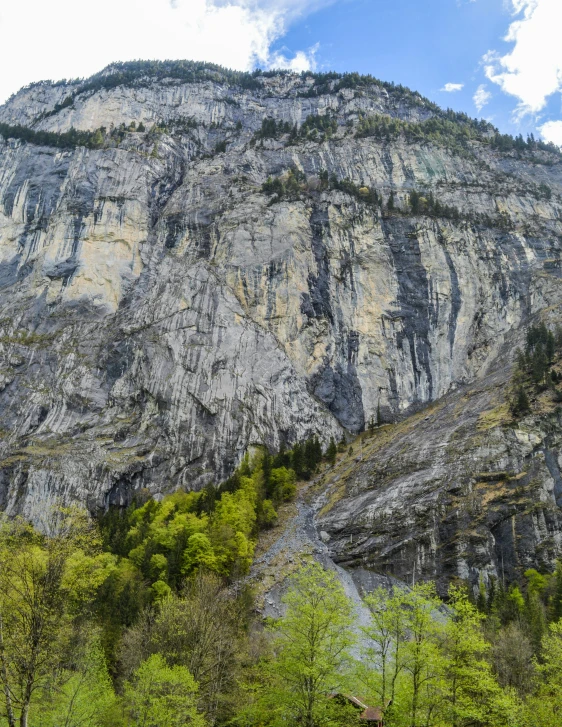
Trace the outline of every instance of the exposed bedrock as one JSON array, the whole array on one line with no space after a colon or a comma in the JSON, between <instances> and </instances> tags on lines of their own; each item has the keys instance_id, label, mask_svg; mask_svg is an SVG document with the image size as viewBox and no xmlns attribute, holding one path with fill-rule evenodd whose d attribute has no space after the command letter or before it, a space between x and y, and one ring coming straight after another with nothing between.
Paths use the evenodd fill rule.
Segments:
<instances>
[{"instance_id":1,"label":"exposed bedrock","mask_svg":"<svg viewBox=\"0 0 562 727\"><path fill-rule=\"evenodd\" d=\"M124 132L120 144L98 149L64 149L0 139L0 507L39 518L49 502L79 500L91 507L128 501L141 486L155 494L181 487L196 489L226 477L251 447L262 443L273 449L317 433L323 441L360 431L378 411L389 422L483 376L504 349L508 335L559 300L562 168L556 156L504 154L474 140L462 154L438 142L359 138L353 130L361 114L384 113L410 122L426 119L436 112L419 97L406 101L375 85L357 93L347 88L307 98L310 80L286 75L264 79L252 90L218 82L188 83L172 80L79 93L76 86L38 85L21 91L0 109L0 122L59 132L144 123L146 132ZM301 126L308 116L329 114L337 120L337 131L323 141L254 138L265 117ZM342 190L321 188L320 171L395 198L396 210L387 213ZM408 193L415 188L458 210L457 218L413 215L407 206ZM279 200L261 191L269 176L284 178L295 167L309 180L301 193ZM544 463L558 461L554 443ZM72 105L59 106L76 91Z\"/></svg>"}]
</instances>

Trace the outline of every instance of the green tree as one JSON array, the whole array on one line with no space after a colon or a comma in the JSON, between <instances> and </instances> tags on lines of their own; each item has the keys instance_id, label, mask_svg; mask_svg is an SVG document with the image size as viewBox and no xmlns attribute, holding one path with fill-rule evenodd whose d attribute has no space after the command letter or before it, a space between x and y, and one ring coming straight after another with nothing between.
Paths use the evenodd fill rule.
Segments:
<instances>
[{"instance_id":1,"label":"green tree","mask_svg":"<svg viewBox=\"0 0 562 727\"><path fill-rule=\"evenodd\" d=\"M70 509L50 513L48 525L51 537L40 535L22 521L4 521L0 528L0 661L0 681L5 701L5 713L9 727L15 727L17 718L21 727L27 727L30 708L52 688L57 674L64 668L65 656L80 618L87 612L101 586L115 569L115 560L112 555L101 552L101 540L94 526L83 511Z\"/></svg>"},{"instance_id":2,"label":"green tree","mask_svg":"<svg viewBox=\"0 0 562 727\"><path fill-rule=\"evenodd\" d=\"M281 467L272 469L270 478L273 496L277 502L287 502L294 498L296 491L296 479L294 470L284 467Z\"/></svg>"},{"instance_id":3,"label":"green tree","mask_svg":"<svg viewBox=\"0 0 562 727\"><path fill-rule=\"evenodd\" d=\"M331 465L334 466L336 462L337 452L337 447L333 437L331 437L329 445L326 454L326 458Z\"/></svg>"},{"instance_id":4,"label":"green tree","mask_svg":"<svg viewBox=\"0 0 562 727\"><path fill-rule=\"evenodd\" d=\"M533 644L522 626L514 621L502 628L494 636L491 649L492 661L495 674L501 687L514 689L522 697L528 695L532 691L535 679L535 670L533 660Z\"/></svg>"},{"instance_id":5,"label":"green tree","mask_svg":"<svg viewBox=\"0 0 562 727\"><path fill-rule=\"evenodd\" d=\"M419 727L435 724L434 720L439 711L442 701L444 661L438 645L442 624L438 617L438 611L441 605L435 591L434 583L419 583L410 591L403 594L402 601L407 614L406 625L409 637L404 647L404 669L407 679L403 687L402 700L407 709L408 723L411 727Z\"/></svg>"},{"instance_id":6,"label":"green tree","mask_svg":"<svg viewBox=\"0 0 562 727\"><path fill-rule=\"evenodd\" d=\"M304 450L300 443L297 442L294 447L292 451L291 460L291 466L295 473L296 473L297 477L301 477L304 471L305 465Z\"/></svg>"},{"instance_id":7,"label":"green tree","mask_svg":"<svg viewBox=\"0 0 562 727\"><path fill-rule=\"evenodd\" d=\"M365 597L365 603L371 614L371 623L362 629L365 639L362 650L362 658L359 664L357 676L368 694L375 698L385 711L388 703L395 704L399 680L404 668L404 649L407 638L407 614L403 604L407 593L397 587L391 594L384 588L380 587Z\"/></svg>"},{"instance_id":8,"label":"green tree","mask_svg":"<svg viewBox=\"0 0 562 727\"><path fill-rule=\"evenodd\" d=\"M558 560L556 566L551 585L551 595L549 601L549 616L550 620L556 622L562 619L562 560Z\"/></svg>"},{"instance_id":9,"label":"green tree","mask_svg":"<svg viewBox=\"0 0 562 727\"><path fill-rule=\"evenodd\" d=\"M504 693L493 676L490 663L486 658L490 646L483 636L481 626L483 616L469 600L465 589L453 586L449 590L450 607L452 611L452 617L446 621L443 649L445 659L444 686L445 712L447 723L454 727L471 727L476 724L485 727L508 727L514 724L516 704L509 694Z\"/></svg>"},{"instance_id":10,"label":"green tree","mask_svg":"<svg viewBox=\"0 0 562 727\"><path fill-rule=\"evenodd\" d=\"M511 407L512 413L517 416L522 416L526 414L530 411L530 404L529 399L525 390L523 386L520 386L517 390L515 398Z\"/></svg>"},{"instance_id":11,"label":"green tree","mask_svg":"<svg viewBox=\"0 0 562 727\"><path fill-rule=\"evenodd\" d=\"M37 727L102 727L106 722L107 717L116 704L116 699L108 672L104 654L99 638L94 634L80 649L74 641L71 662L58 675L51 689L43 695L41 701L32 707L31 716L31 723Z\"/></svg>"},{"instance_id":12,"label":"green tree","mask_svg":"<svg viewBox=\"0 0 562 727\"><path fill-rule=\"evenodd\" d=\"M126 631L123 637L120 658L121 665L127 678L150 656L157 653L164 657L169 666L185 666L199 685L198 696L199 707L211 721L225 717L226 696L236 692L236 681L244 649L245 628L248 620L247 605L242 588L239 598L233 598L216 575L199 571L187 582L179 595L172 594L155 609L146 609L135 625Z\"/></svg>"},{"instance_id":13,"label":"green tree","mask_svg":"<svg viewBox=\"0 0 562 727\"><path fill-rule=\"evenodd\" d=\"M130 682L125 685L124 702L128 718L135 727L182 727L204 727L205 721L196 709L197 684L187 668L180 666L169 667L161 655L155 654L150 657L138 668Z\"/></svg>"},{"instance_id":14,"label":"green tree","mask_svg":"<svg viewBox=\"0 0 562 727\"><path fill-rule=\"evenodd\" d=\"M344 673L350 662L349 648L355 643L352 628L353 612L342 587L331 572L325 570L316 562L303 567L291 578L289 590L285 597L286 613L272 628L274 657L269 666L273 684L270 696L274 712L287 722L300 724L304 727L324 727L334 704L329 698L330 694L341 689Z\"/></svg>"},{"instance_id":15,"label":"green tree","mask_svg":"<svg viewBox=\"0 0 562 727\"><path fill-rule=\"evenodd\" d=\"M537 664L537 669L541 678L536 694L529 698L526 703L525 714L525 723L534 727L558 727L562 710L562 621L550 624L548 632L543 639L541 663Z\"/></svg>"}]
</instances>

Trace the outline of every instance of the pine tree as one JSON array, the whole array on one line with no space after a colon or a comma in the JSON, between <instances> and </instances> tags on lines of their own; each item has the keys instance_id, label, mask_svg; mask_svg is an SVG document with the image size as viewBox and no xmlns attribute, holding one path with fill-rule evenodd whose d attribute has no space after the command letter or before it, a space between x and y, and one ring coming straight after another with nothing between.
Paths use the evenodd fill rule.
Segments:
<instances>
[{"instance_id":1,"label":"pine tree","mask_svg":"<svg viewBox=\"0 0 562 727\"><path fill-rule=\"evenodd\" d=\"M262 464L263 481L266 498L271 498L272 493L271 488L271 472L273 464L273 459L266 448L263 454Z\"/></svg>"},{"instance_id":2,"label":"pine tree","mask_svg":"<svg viewBox=\"0 0 562 727\"><path fill-rule=\"evenodd\" d=\"M486 590L484 582L481 576L480 578L479 583L479 591L477 601L477 608L480 613L486 613L487 609L487 605Z\"/></svg>"},{"instance_id":3,"label":"pine tree","mask_svg":"<svg viewBox=\"0 0 562 727\"><path fill-rule=\"evenodd\" d=\"M562 619L562 560L558 560L553 578L553 586L549 606L549 615L551 621L556 622Z\"/></svg>"},{"instance_id":4,"label":"pine tree","mask_svg":"<svg viewBox=\"0 0 562 727\"><path fill-rule=\"evenodd\" d=\"M555 351L555 339L553 333L549 330L547 334L546 345L546 356L549 363L553 362Z\"/></svg>"},{"instance_id":5,"label":"pine tree","mask_svg":"<svg viewBox=\"0 0 562 727\"><path fill-rule=\"evenodd\" d=\"M335 465L337 456L337 447L333 437L331 437L329 445L326 453L326 457L329 463L333 466Z\"/></svg>"},{"instance_id":6,"label":"pine tree","mask_svg":"<svg viewBox=\"0 0 562 727\"><path fill-rule=\"evenodd\" d=\"M316 469L316 450L315 445L313 439L308 439L305 444L304 449L303 459L304 467L305 472L310 476Z\"/></svg>"},{"instance_id":7,"label":"pine tree","mask_svg":"<svg viewBox=\"0 0 562 727\"><path fill-rule=\"evenodd\" d=\"M291 466L293 470L294 470L298 477L302 477L304 470L304 453L303 448L301 444L297 442L293 448L291 455Z\"/></svg>"},{"instance_id":8,"label":"pine tree","mask_svg":"<svg viewBox=\"0 0 562 727\"><path fill-rule=\"evenodd\" d=\"M530 411L530 405L528 397L526 392L523 386L519 386L516 396L511 408L512 412L515 416L522 416Z\"/></svg>"},{"instance_id":9,"label":"pine tree","mask_svg":"<svg viewBox=\"0 0 562 727\"><path fill-rule=\"evenodd\" d=\"M322 446L317 436L315 436L314 439L314 445L315 457L316 465L320 464L322 460Z\"/></svg>"}]
</instances>

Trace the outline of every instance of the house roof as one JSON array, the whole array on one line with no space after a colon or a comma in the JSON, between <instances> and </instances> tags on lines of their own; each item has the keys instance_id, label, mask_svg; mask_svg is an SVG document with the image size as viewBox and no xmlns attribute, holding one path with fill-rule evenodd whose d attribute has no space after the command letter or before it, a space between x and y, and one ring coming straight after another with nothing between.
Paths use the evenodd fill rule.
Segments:
<instances>
[{"instance_id":1,"label":"house roof","mask_svg":"<svg viewBox=\"0 0 562 727\"><path fill-rule=\"evenodd\" d=\"M382 709L381 707L371 707L362 699L354 695L338 693L330 695L333 698L344 698L362 711L360 715L360 719L367 721L382 722L383 718Z\"/></svg>"},{"instance_id":2,"label":"house roof","mask_svg":"<svg viewBox=\"0 0 562 727\"><path fill-rule=\"evenodd\" d=\"M381 722L383 719L382 711L380 707L367 707L361 715L360 714L360 719L368 721L372 721Z\"/></svg>"}]
</instances>

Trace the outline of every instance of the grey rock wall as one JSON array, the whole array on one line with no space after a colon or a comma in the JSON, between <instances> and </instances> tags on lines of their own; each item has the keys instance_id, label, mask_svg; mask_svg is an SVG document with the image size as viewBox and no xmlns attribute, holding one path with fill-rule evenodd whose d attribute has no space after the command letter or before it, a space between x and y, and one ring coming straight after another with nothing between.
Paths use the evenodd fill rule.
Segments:
<instances>
[{"instance_id":1,"label":"grey rock wall","mask_svg":"<svg viewBox=\"0 0 562 727\"><path fill-rule=\"evenodd\" d=\"M451 581L460 579L471 584L477 596L480 582L488 589L492 579L507 584L519 579L529 567L548 573L562 554L562 410L547 391L533 401L533 412L517 421L509 413L511 366L499 364L481 380L448 395L425 410L396 425L385 427L364 438L362 447L356 443L353 457L345 458L323 484L325 493L317 521L326 536L330 557L353 573L361 585L365 570L394 577L411 584L424 579L435 580L444 596Z\"/></svg>"},{"instance_id":2,"label":"grey rock wall","mask_svg":"<svg viewBox=\"0 0 562 727\"><path fill-rule=\"evenodd\" d=\"M74 87L39 85L23 90L0 109L0 121L54 132L144 122L147 133L128 133L116 148L64 150L0 139L0 506L35 517L49 501L79 499L93 508L111 502L127 502L138 487L160 493L180 487L198 488L226 477L248 449L262 442L273 449L317 433L325 443L346 429L357 433L379 409L389 421L483 375L499 355L510 332L556 302L560 257L562 172L559 160L545 153L518 158L474 142L462 156L440 144L356 138L353 128L361 113L384 113L415 122L434 113L422 100L407 103L376 85L359 93L348 89L312 98L303 97L312 80L283 76L264 79L256 91L214 82L187 84L172 80L78 94L72 106L52 113ZM301 125L308 115L329 112L338 119L338 132L327 142L252 139L265 117ZM320 190L320 170L377 190L386 200L392 190L399 212L384 215L347 192ZM275 201L260 190L268 176L285 176L290 168L299 168L310 181L299 199ZM408 193L415 187L460 210L458 221L406 214ZM176 126L181 118L198 122L194 129ZM152 124L169 121L168 130L150 131ZM541 183L550 189L550 198L540 192ZM224 141L227 152L214 151Z\"/></svg>"}]
</instances>

